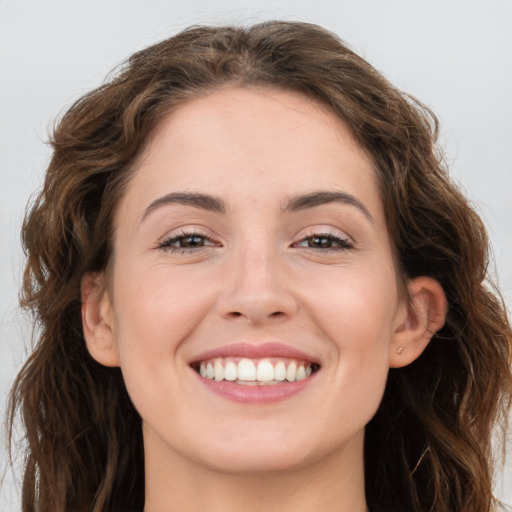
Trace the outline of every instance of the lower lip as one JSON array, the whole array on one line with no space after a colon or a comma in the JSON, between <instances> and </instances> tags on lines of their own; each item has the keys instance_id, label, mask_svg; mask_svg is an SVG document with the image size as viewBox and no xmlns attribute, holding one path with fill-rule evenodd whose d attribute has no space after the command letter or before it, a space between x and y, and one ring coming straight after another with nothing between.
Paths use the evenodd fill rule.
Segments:
<instances>
[{"instance_id":1,"label":"lower lip","mask_svg":"<svg viewBox=\"0 0 512 512\"><path fill-rule=\"evenodd\" d=\"M202 384L214 393L228 400L239 403L250 404L267 404L282 401L292 397L305 389L314 378L315 374L303 380L292 382L284 382L279 384L269 385L243 385L232 382L224 381L217 381L210 379L205 379L196 373Z\"/></svg>"}]
</instances>

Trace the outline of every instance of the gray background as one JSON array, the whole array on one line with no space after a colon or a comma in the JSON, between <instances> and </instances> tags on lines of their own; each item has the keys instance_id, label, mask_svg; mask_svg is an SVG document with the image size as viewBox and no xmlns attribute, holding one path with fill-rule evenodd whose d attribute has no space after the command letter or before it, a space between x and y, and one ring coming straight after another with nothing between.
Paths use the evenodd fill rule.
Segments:
<instances>
[{"instance_id":1,"label":"gray background","mask_svg":"<svg viewBox=\"0 0 512 512\"><path fill-rule=\"evenodd\" d=\"M337 33L400 88L416 96L435 111L442 123L441 143L445 150L452 175L475 203L490 232L497 265L493 269L510 309L512 299L512 0L344 0L202 1L38 0L0 0L0 405L3 410L9 385L25 357L30 338L30 323L17 311L17 296L23 260L19 242L19 231L26 202L40 184L50 151L44 143L53 120L78 97L101 83L111 69L135 51L193 24L206 23L249 23L272 18L309 21L320 24ZM8 472L0 492L0 511L19 511L18 484ZM510 459L496 483L497 490L507 504L512 504L512 463ZM0 476L7 465L6 451L0 452Z\"/></svg>"}]
</instances>

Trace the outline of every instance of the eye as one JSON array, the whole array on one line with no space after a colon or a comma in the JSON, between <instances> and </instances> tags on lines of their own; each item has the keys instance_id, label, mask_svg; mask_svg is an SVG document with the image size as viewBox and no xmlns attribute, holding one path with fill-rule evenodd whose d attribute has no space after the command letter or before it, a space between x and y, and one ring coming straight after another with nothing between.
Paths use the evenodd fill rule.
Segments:
<instances>
[{"instance_id":1,"label":"eye","mask_svg":"<svg viewBox=\"0 0 512 512\"><path fill-rule=\"evenodd\" d=\"M158 248L167 251L172 251L191 252L202 249L203 247L210 246L217 246L219 245L206 235L194 232L184 232L171 236L158 245Z\"/></svg>"},{"instance_id":2,"label":"eye","mask_svg":"<svg viewBox=\"0 0 512 512\"><path fill-rule=\"evenodd\" d=\"M297 247L303 247L311 249L326 250L326 251L333 250L344 250L353 248L353 244L349 238L344 238L330 234L323 234L319 233L308 236L296 244Z\"/></svg>"}]
</instances>

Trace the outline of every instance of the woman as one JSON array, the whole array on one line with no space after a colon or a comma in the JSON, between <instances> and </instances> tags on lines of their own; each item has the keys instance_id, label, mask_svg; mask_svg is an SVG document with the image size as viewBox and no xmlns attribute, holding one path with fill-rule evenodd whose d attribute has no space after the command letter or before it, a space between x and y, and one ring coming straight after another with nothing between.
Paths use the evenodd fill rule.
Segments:
<instances>
[{"instance_id":1,"label":"woman","mask_svg":"<svg viewBox=\"0 0 512 512\"><path fill-rule=\"evenodd\" d=\"M435 147L437 120L426 108L398 92L368 64L327 31L309 24L270 22L245 29L195 27L134 55L113 80L79 100L63 117L53 135L54 152L43 189L27 215L22 234L28 257L22 304L35 312L41 328L38 346L17 379L12 393L11 420L19 409L26 428L28 445L23 492L24 510L53 511L267 510L378 511L490 511L497 507L492 495L491 431L497 422L504 429L512 390L510 329L500 295L485 284L488 240L481 221L443 171Z\"/></svg>"}]
</instances>

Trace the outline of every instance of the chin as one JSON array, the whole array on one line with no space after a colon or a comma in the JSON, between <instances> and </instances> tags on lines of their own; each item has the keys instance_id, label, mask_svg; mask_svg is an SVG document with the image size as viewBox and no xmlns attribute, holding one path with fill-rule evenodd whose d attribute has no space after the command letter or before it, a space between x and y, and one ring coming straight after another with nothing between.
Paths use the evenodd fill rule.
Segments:
<instances>
[{"instance_id":1,"label":"chin","mask_svg":"<svg viewBox=\"0 0 512 512\"><path fill-rule=\"evenodd\" d=\"M301 454L301 450L297 449L292 451L284 450L277 450L259 447L260 448L249 450L240 450L233 446L229 453L223 453L219 460L217 454L210 456L206 462L210 469L220 473L242 475L284 472L294 471L306 466L312 462Z\"/></svg>"},{"instance_id":2,"label":"chin","mask_svg":"<svg viewBox=\"0 0 512 512\"><path fill-rule=\"evenodd\" d=\"M335 451L339 445L339 440L334 445L315 442L318 436L309 436L303 431L300 435L300 428L296 426L293 434L285 430L255 428L236 433L230 433L221 439L218 443L205 445L197 452L205 464L213 470L225 473L250 474L296 471L314 464Z\"/></svg>"}]
</instances>

